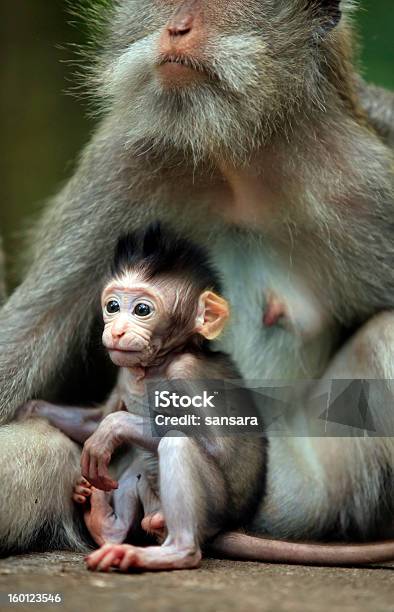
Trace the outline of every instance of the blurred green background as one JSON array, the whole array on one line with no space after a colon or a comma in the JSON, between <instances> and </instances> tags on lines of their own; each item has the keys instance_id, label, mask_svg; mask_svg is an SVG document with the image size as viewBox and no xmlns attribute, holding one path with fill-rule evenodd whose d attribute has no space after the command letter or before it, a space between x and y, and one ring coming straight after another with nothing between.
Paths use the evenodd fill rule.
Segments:
<instances>
[{"instance_id":1,"label":"blurred green background","mask_svg":"<svg viewBox=\"0 0 394 612\"><path fill-rule=\"evenodd\" d=\"M21 236L42 208L46 198L54 193L72 171L74 160L83 143L88 140L94 122L86 117L86 104L65 92L75 86L72 44L85 42L86 32L81 24L72 23L66 7L66 0L1 0L0 16L1 82L0 106L2 122L2 148L0 162L0 227L5 239L8 264L12 266L18 257ZM362 65L364 74L370 81L394 89L394 0L360 0L360 9L357 15L357 24L363 44Z\"/></svg>"}]
</instances>

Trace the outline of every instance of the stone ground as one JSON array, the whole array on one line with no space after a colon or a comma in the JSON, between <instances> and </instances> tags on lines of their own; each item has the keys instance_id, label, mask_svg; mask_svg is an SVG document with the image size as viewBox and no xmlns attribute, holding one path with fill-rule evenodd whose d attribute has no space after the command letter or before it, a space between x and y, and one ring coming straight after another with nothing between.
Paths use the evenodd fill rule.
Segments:
<instances>
[{"instance_id":1,"label":"stone ground","mask_svg":"<svg viewBox=\"0 0 394 612\"><path fill-rule=\"evenodd\" d=\"M95 574L85 571L82 554L60 553L26 555L0 560L0 610L6 612L12 608L29 609L61 610L65 612L93 611L118 612L130 611L137 612L255 612L336 612L394 612L394 564L370 568L314 568L227 561L206 559L199 570L167 573L121 575L115 572L108 574ZM6 594L10 592L23 593L61 593L64 603L57 605L7 605Z\"/></svg>"}]
</instances>

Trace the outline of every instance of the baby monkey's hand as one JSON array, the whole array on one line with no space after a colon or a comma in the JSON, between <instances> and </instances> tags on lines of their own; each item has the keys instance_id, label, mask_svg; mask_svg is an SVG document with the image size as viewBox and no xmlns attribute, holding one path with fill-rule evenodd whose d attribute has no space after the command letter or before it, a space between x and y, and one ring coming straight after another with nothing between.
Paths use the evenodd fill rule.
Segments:
<instances>
[{"instance_id":1,"label":"baby monkey's hand","mask_svg":"<svg viewBox=\"0 0 394 612\"><path fill-rule=\"evenodd\" d=\"M101 423L95 432L88 439L84 445L81 460L81 465L82 475L95 487L104 491L110 491L118 488L118 483L110 477L108 468L114 451L123 443L122 429L119 422L119 415L125 413L114 413L107 416Z\"/></svg>"}]
</instances>

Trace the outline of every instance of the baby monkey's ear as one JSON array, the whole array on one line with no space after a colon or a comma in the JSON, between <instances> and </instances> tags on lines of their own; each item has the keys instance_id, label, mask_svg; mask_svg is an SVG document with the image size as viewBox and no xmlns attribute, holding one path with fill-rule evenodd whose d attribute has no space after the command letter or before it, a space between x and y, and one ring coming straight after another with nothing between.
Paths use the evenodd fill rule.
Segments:
<instances>
[{"instance_id":1,"label":"baby monkey's ear","mask_svg":"<svg viewBox=\"0 0 394 612\"><path fill-rule=\"evenodd\" d=\"M198 312L196 320L196 326L195 331L208 340L213 340L217 338L222 331L230 314L229 307L227 301L213 292L211 291L205 291L199 298Z\"/></svg>"}]
</instances>

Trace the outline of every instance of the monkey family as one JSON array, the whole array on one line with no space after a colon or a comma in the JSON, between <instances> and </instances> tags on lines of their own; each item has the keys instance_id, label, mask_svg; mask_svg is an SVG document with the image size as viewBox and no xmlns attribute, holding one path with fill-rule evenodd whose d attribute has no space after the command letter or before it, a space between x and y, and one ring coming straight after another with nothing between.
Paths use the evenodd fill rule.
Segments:
<instances>
[{"instance_id":1,"label":"monkey family","mask_svg":"<svg viewBox=\"0 0 394 612\"><path fill-rule=\"evenodd\" d=\"M118 244L110 280L106 285L101 298L104 323L103 343L112 361L120 370L115 388L101 413L105 418L99 422L99 409L65 408L43 402L31 402L20 411L20 417L43 417L79 443L85 427L86 437L81 462L83 476L75 485L73 500L84 505L84 519L91 536L101 548L87 557L88 568L107 572L112 566L124 571L135 567L147 570L197 568L201 559L201 547L218 534L232 527L245 528L251 525L259 502L263 498L267 458L267 442L264 435L225 437L214 426L190 437L167 436L155 438L151 419L144 405L147 383L163 380L184 381L239 380L241 376L228 356L212 349L208 342L219 336L229 316L227 302L218 295L220 284L203 250L190 242L162 232L160 226L151 226L144 235L125 236ZM228 533L215 550L223 554L247 555L252 547L260 551L259 560L335 564L361 563L391 559L394 551L391 543L372 546L326 547L260 540L236 533ZM161 545L143 547L132 544L143 515L146 529L167 533ZM108 468L115 451L126 444L133 445L118 464L119 482L113 479ZM199 402L199 414L204 414L204 407L215 408L214 404ZM86 419L83 428L80 422L81 410ZM249 395L249 412L254 401ZM245 406L237 406L240 415ZM125 543L129 535L131 543Z\"/></svg>"},{"instance_id":2,"label":"monkey family","mask_svg":"<svg viewBox=\"0 0 394 612\"><path fill-rule=\"evenodd\" d=\"M73 490L80 475L80 442L96 437L105 420L103 411L87 412L67 407L88 402L102 405L111 388L122 389L98 346L98 308L104 268L110 263L120 232L132 233L158 219L177 235L205 250L222 280L223 294L231 305L232 317L216 344L246 380L308 380L302 396L290 395L286 425L292 432L297 421L308 423L308 406L330 380L378 379L385 381L369 397L369 413L381 432L394 430L394 279L392 229L394 209L393 150L394 96L364 83L354 68L351 15L355 2L341 0L229 0L225 4L206 0L118 0L97 11L96 19L102 21L100 48L87 85L103 115L70 180L52 202L35 232L30 271L2 308L0 322L0 419L1 453L0 545L3 552L59 548L87 550L72 494L84 499L84 488ZM257 483L251 475L231 481L236 501L239 481L249 480L247 493L261 492L247 530L278 540L290 539L286 557L306 562L312 558L299 542L326 542L361 543L355 555L388 553L394 530L394 440L389 437L370 436L344 425L339 433L328 425L324 436L277 436L268 440L268 457ZM133 427L133 445L147 452L152 471L139 469L137 486L128 456L114 480L129 472L128 484L112 493L131 498L121 509L140 505L173 535L181 524L202 526L189 532L186 545L196 563L203 542L240 558L262 558L263 539L230 532L215 536L226 524L220 523L225 496L219 458L207 479L207 465L197 469L205 486L216 491L197 520L177 514L172 488L154 484L156 448L146 449L147 440ZM149 314L135 332L141 380L150 358L161 360L168 337L181 338L193 321L183 319L167 338L164 323L150 340ZM122 367L129 335L122 330L130 298L122 291L114 294L106 316L115 322L108 333L112 362ZM18 407L37 397L50 397L56 403L62 432L43 419L16 419ZM107 478L104 457L84 452L85 472L93 480ZM212 315L210 289L206 289L207 333L215 335L225 319ZM112 420L129 418L116 393L104 404ZM96 521L91 495L90 530L103 542L103 520ZM157 450L167 467L173 438ZM314 548L315 559L333 559L331 548ZM194 470L205 452L198 443L193 448ZM243 523L245 508L233 516L234 528ZM188 305L196 285L192 282L183 297ZM131 521L127 515L121 524L122 538ZM140 315L152 308L144 295ZM193 488L187 499L200 499L200 492ZM167 305L166 288L155 286ZM104 564L120 562L109 554ZM167 344L168 355L179 348ZM382 542L365 550L374 539ZM186 460L181 469L193 469ZM133 559L142 554L128 551Z\"/></svg>"}]
</instances>

